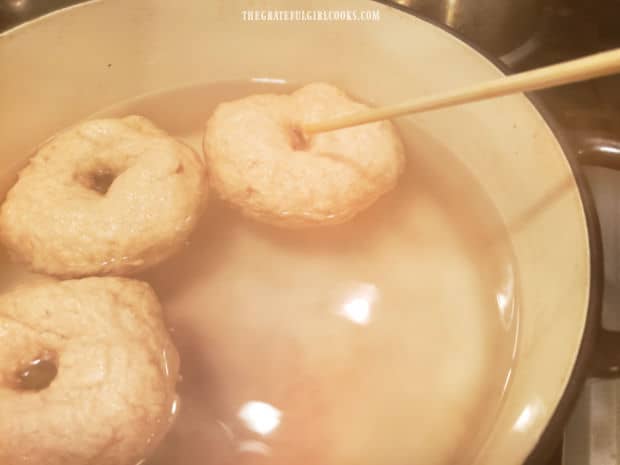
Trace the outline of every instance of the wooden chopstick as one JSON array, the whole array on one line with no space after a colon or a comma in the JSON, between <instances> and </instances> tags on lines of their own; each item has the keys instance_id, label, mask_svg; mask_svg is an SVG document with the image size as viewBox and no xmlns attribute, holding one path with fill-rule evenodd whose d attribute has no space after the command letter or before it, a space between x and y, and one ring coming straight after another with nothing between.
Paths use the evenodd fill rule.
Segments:
<instances>
[{"instance_id":1,"label":"wooden chopstick","mask_svg":"<svg viewBox=\"0 0 620 465\"><path fill-rule=\"evenodd\" d=\"M302 129L306 135L344 128L391 118L399 116L447 107L465 103L483 100L515 93L544 89L604 76L620 72L620 48L585 57L517 74L439 94L410 100L396 104L370 109L317 122L303 124Z\"/></svg>"}]
</instances>

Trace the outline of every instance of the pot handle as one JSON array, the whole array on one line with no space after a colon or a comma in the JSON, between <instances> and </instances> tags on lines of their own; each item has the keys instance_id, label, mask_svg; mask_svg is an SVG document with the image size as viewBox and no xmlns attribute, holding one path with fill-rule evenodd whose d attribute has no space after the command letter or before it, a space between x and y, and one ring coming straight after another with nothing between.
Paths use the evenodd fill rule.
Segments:
<instances>
[{"instance_id":1,"label":"pot handle","mask_svg":"<svg viewBox=\"0 0 620 465\"><path fill-rule=\"evenodd\" d=\"M616 170L620 170L620 141L612 139L603 135L584 133L577 133L572 136L577 148L578 161L583 165L598 166Z\"/></svg>"},{"instance_id":2,"label":"pot handle","mask_svg":"<svg viewBox=\"0 0 620 465\"><path fill-rule=\"evenodd\" d=\"M575 133L572 138L577 149L577 158L580 164L588 166L597 166L620 171L620 141L602 135L591 133ZM620 332L608 330L602 327L601 322L591 367L591 376L598 378L620 378Z\"/></svg>"}]
</instances>

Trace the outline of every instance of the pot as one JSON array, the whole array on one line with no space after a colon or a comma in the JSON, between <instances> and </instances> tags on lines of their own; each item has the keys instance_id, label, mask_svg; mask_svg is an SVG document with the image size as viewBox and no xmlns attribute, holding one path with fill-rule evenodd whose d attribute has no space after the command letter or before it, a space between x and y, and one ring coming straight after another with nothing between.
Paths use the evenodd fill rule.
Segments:
<instances>
[{"instance_id":1,"label":"pot","mask_svg":"<svg viewBox=\"0 0 620 465\"><path fill-rule=\"evenodd\" d=\"M49 15L0 34L0 59L4 69L0 87L0 139L3 143L0 185L4 194L38 142L105 107L133 97L197 83L258 78L283 79L291 82L330 81L371 102L388 103L502 77L503 69L454 34L409 13L372 1L339 0L339 10L379 10L381 19L373 22L243 22L241 12L250 8L248 2L187 0L182 5L164 0L90 1ZM519 464L539 457L550 439L556 437L586 375L599 324L602 286L601 251L597 221L590 196L572 151L556 131L554 120L532 96L516 95L401 119L414 126L422 137L439 142L471 173L493 201L507 229L519 278L520 310L518 338L509 387L490 430L468 462L480 465ZM274 10L333 9L333 2L322 0L266 0L251 6ZM426 164L437 165L432 153L417 152ZM20 277L1 276L3 285Z\"/></svg>"},{"instance_id":2,"label":"pot","mask_svg":"<svg viewBox=\"0 0 620 465\"><path fill-rule=\"evenodd\" d=\"M4 30L10 27L13 27L31 19L60 8L69 6L79 2L79 0L54 0L43 2L28 0L0 0L0 30Z\"/></svg>"},{"instance_id":3,"label":"pot","mask_svg":"<svg viewBox=\"0 0 620 465\"><path fill-rule=\"evenodd\" d=\"M537 0L527 0L516 2L509 1L443 0L391 0L391 2L411 9L416 12L436 19L443 24L457 31L494 55L502 55L511 56L519 53L519 49L532 40L540 31L544 22L544 11L546 2Z\"/></svg>"}]
</instances>

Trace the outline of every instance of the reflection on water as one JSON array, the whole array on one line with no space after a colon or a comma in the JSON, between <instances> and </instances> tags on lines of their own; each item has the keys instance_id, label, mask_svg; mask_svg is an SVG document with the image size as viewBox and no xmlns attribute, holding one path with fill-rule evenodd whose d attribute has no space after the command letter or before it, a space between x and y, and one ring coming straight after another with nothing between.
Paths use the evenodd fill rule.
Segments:
<instances>
[{"instance_id":1,"label":"reflection on water","mask_svg":"<svg viewBox=\"0 0 620 465\"><path fill-rule=\"evenodd\" d=\"M240 442L238 449L239 453L255 454L265 456L270 456L271 449L265 444L259 441L253 440L248 440Z\"/></svg>"},{"instance_id":2,"label":"reflection on water","mask_svg":"<svg viewBox=\"0 0 620 465\"><path fill-rule=\"evenodd\" d=\"M172 404L171 409L171 415L174 419L178 413L180 401L179 398L175 398Z\"/></svg>"},{"instance_id":3,"label":"reflection on water","mask_svg":"<svg viewBox=\"0 0 620 465\"><path fill-rule=\"evenodd\" d=\"M514 325L517 311L514 270L513 270L512 266L505 268L504 273L505 275L501 285L500 285L496 294L496 298L499 315L500 320L507 331Z\"/></svg>"},{"instance_id":4,"label":"reflection on water","mask_svg":"<svg viewBox=\"0 0 620 465\"><path fill-rule=\"evenodd\" d=\"M249 430L263 436L269 435L271 433L279 426L282 413L278 409L267 403L259 401L250 401L243 405L239 411L238 416Z\"/></svg>"},{"instance_id":5,"label":"reflection on water","mask_svg":"<svg viewBox=\"0 0 620 465\"><path fill-rule=\"evenodd\" d=\"M377 287L372 284L360 284L353 289L343 304L339 314L356 324L361 325L366 325L370 322L373 305L378 297Z\"/></svg>"},{"instance_id":6,"label":"reflection on water","mask_svg":"<svg viewBox=\"0 0 620 465\"><path fill-rule=\"evenodd\" d=\"M283 79L278 78L262 77L256 77L251 79L251 81L256 83L263 84L276 84L280 85L287 84L287 81Z\"/></svg>"},{"instance_id":7,"label":"reflection on water","mask_svg":"<svg viewBox=\"0 0 620 465\"><path fill-rule=\"evenodd\" d=\"M515 422L513 426L513 430L519 432L525 432L529 431L533 424L537 421L539 417L545 413L545 408L543 402L539 399L534 399L530 404L526 405Z\"/></svg>"}]
</instances>

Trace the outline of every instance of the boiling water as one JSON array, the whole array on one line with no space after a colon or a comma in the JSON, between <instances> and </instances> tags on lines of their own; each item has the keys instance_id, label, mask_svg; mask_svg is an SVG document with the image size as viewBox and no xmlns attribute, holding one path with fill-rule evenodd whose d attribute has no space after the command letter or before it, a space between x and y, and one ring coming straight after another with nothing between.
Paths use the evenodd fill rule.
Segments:
<instances>
[{"instance_id":1,"label":"boiling water","mask_svg":"<svg viewBox=\"0 0 620 465\"><path fill-rule=\"evenodd\" d=\"M408 151L408 167L397 189L347 225L303 231L280 230L245 219L211 194L209 207L186 248L166 263L140 277L152 283L166 309L166 317L182 359L181 408L175 425L149 465L368 465L455 464L470 461L484 441L499 410L511 368L517 325L515 272L506 235L495 210L473 178L441 144L411 125L399 127ZM286 92L289 87L250 83L222 83L180 89L140 98L103 111L99 116L142 114L201 153L202 127L217 103L257 92ZM13 269L0 276L3 285L17 278Z\"/></svg>"}]
</instances>

